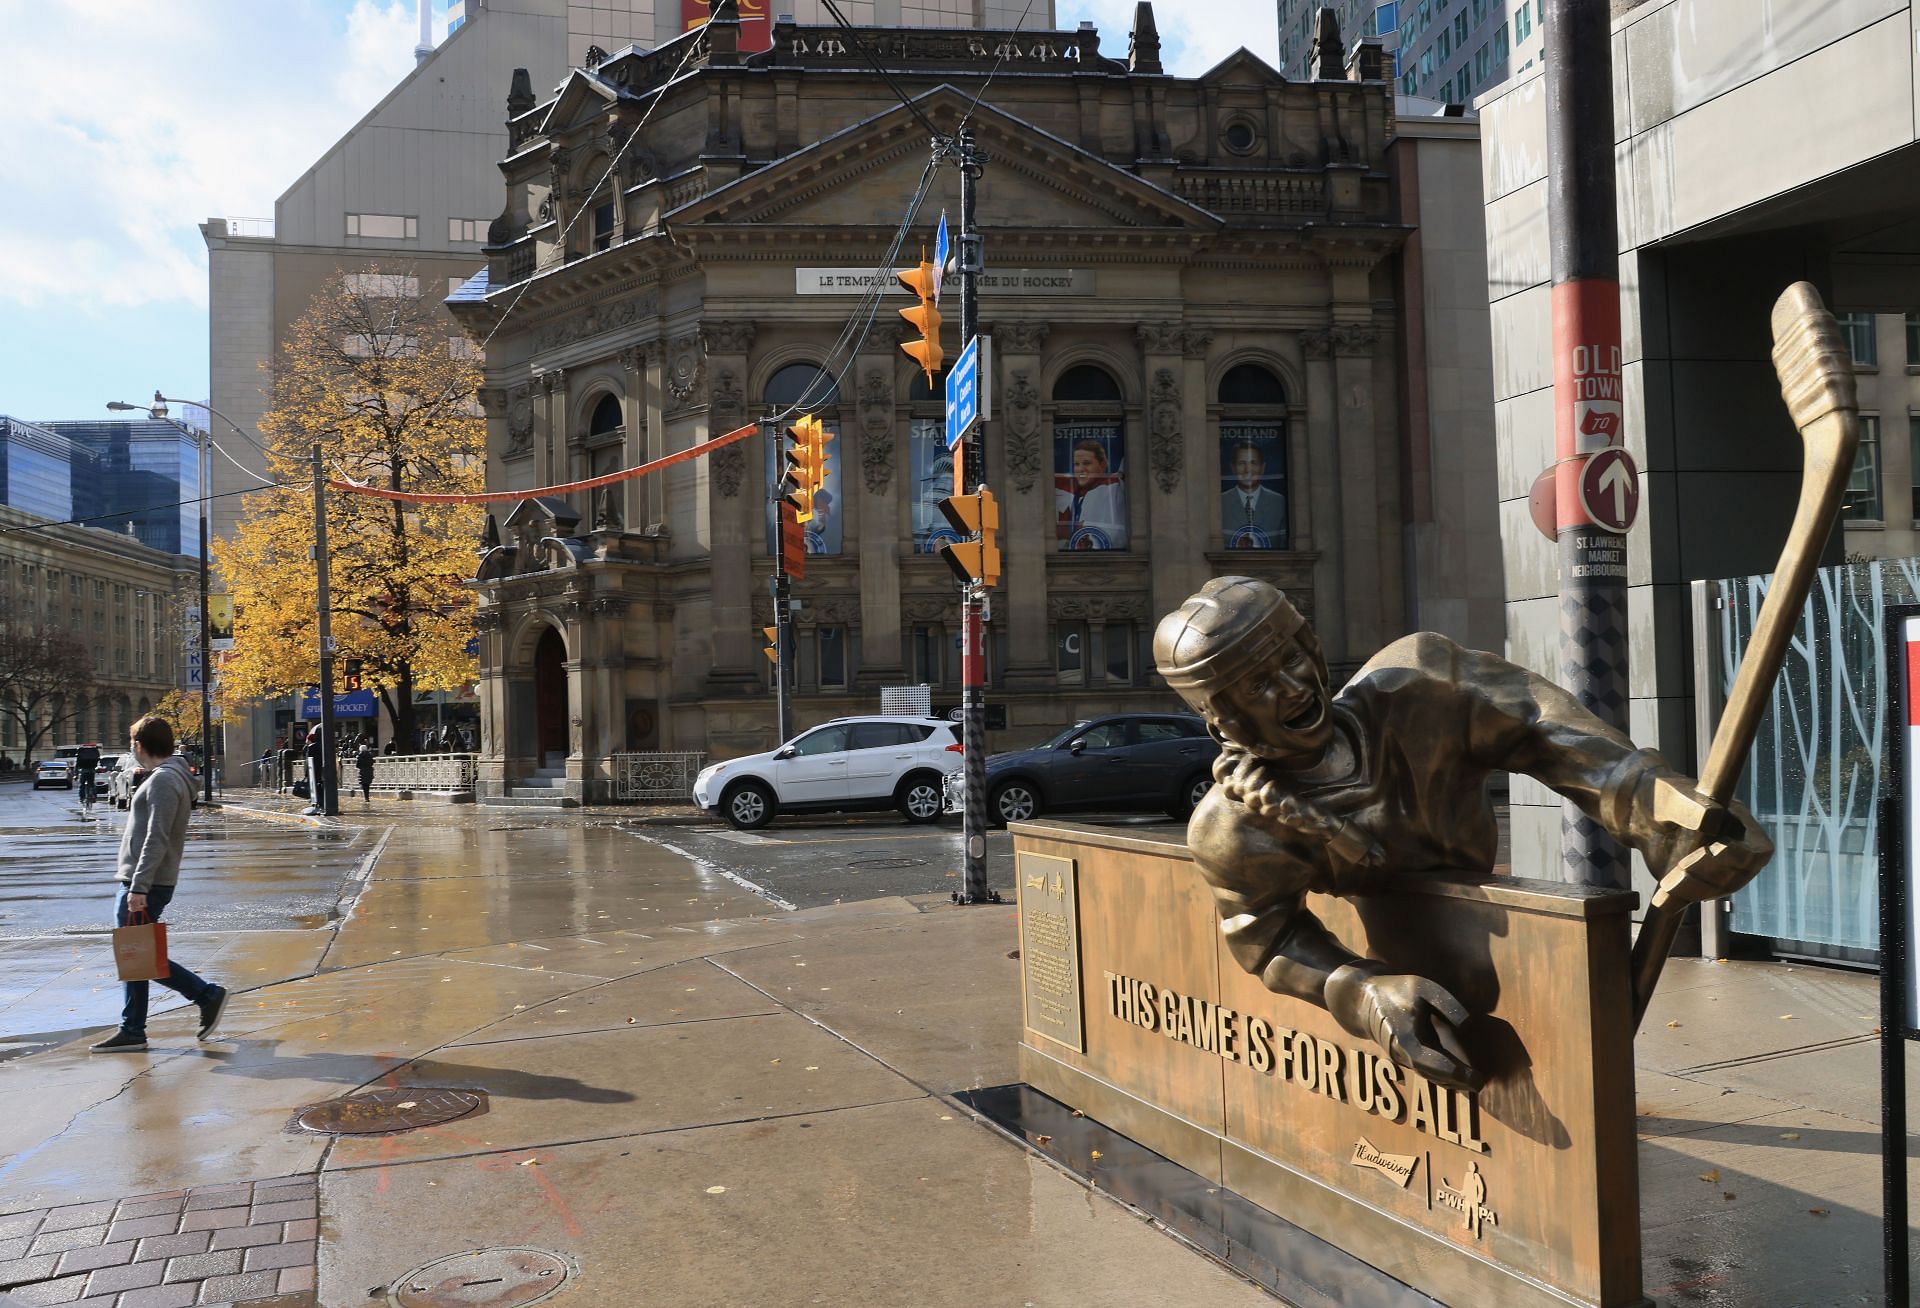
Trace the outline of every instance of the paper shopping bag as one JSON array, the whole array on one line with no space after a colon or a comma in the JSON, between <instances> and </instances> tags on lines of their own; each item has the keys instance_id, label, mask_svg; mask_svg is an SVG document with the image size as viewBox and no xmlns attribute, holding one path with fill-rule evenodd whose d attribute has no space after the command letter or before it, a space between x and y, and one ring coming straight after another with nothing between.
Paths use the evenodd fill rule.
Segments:
<instances>
[{"instance_id":1,"label":"paper shopping bag","mask_svg":"<svg viewBox=\"0 0 1920 1308\"><path fill-rule=\"evenodd\" d=\"M119 979L123 981L143 981L163 979L169 975L166 927L165 923L149 921L116 928L112 933L112 946Z\"/></svg>"}]
</instances>

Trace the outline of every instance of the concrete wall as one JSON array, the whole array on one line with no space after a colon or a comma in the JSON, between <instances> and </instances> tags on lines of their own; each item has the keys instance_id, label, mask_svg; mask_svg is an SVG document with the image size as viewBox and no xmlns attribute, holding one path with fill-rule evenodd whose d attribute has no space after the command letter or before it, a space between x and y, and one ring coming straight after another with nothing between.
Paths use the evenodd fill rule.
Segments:
<instances>
[{"instance_id":1,"label":"concrete wall","mask_svg":"<svg viewBox=\"0 0 1920 1308\"><path fill-rule=\"evenodd\" d=\"M1406 304L1404 423L1410 629L1440 631L1472 648L1501 649L1504 624L1487 277L1486 219L1482 199L1478 123L1471 118L1401 118L1391 160L1400 206L1398 220L1415 228L1401 255L1400 293Z\"/></svg>"},{"instance_id":2,"label":"concrete wall","mask_svg":"<svg viewBox=\"0 0 1920 1308\"><path fill-rule=\"evenodd\" d=\"M1693 762L1690 637L1684 595L1687 580L1771 571L1777 558L1799 486L1800 447L1782 408L1769 360L1768 310L1785 284L1804 277L1831 293L1829 248L1796 227L1795 192L1914 142L1914 14L1907 0L1672 0L1633 8L1614 20L1614 45L1627 445L1643 468L1642 514L1629 538L1632 732L1684 765ZM1510 657L1553 676L1559 667L1556 555L1526 514L1527 488L1553 457L1547 204L1546 82L1536 71L1481 99L1499 485ZM1531 875L1558 876L1560 801L1533 782L1515 779L1513 837L1515 869Z\"/></svg>"}]
</instances>

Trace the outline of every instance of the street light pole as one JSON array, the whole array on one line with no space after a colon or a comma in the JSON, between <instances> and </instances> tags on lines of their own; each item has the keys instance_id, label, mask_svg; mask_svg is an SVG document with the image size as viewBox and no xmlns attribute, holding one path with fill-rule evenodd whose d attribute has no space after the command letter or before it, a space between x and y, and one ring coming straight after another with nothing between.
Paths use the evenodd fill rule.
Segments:
<instances>
[{"instance_id":1,"label":"street light pole","mask_svg":"<svg viewBox=\"0 0 1920 1308\"><path fill-rule=\"evenodd\" d=\"M170 417L167 398L156 389L151 406L112 401L105 407L116 412L145 410L151 417L194 435L196 439L197 499L198 511L199 671L201 719L203 803L210 805L214 802L213 775L215 760L210 691L211 683L209 541L207 498L210 492L209 432L196 430Z\"/></svg>"},{"instance_id":2,"label":"street light pole","mask_svg":"<svg viewBox=\"0 0 1920 1308\"><path fill-rule=\"evenodd\" d=\"M315 441L311 453L315 520L315 556L317 587L317 613L319 644L319 690L321 721L321 740L319 776L311 781L311 800L325 816L339 816L335 760L337 746L333 699L332 665L333 643L330 618L330 584L325 496L326 483L321 444Z\"/></svg>"}]
</instances>

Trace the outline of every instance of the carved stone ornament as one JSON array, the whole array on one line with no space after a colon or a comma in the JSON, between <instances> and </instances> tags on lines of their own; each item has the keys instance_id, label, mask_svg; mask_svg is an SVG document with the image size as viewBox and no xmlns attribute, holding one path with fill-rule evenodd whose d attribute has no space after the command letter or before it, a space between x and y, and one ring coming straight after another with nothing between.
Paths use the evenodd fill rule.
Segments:
<instances>
[{"instance_id":1,"label":"carved stone ornament","mask_svg":"<svg viewBox=\"0 0 1920 1308\"><path fill-rule=\"evenodd\" d=\"M1172 369L1160 368L1155 374L1149 397L1149 463L1156 484L1163 493L1172 493L1179 485L1184 459L1184 441L1181 429L1181 398L1179 385Z\"/></svg>"},{"instance_id":2,"label":"carved stone ornament","mask_svg":"<svg viewBox=\"0 0 1920 1308\"><path fill-rule=\"evenodd\" d=\"M728 321L710 320L701 325L708 353L712 355L743 354L751 349L758 328L752 321Z\"/></svg>"},{"instance_id":3,"label":"carved stone ornament","mask_svg":"<svg viewBox=\"0 0 1920 1308\"><path fill-rule=\"evenodd\" d=\"M567 191L566 178L571 161L569 152L565 148L555 145L549 154L550 186L549 197L556 205L566 198Z\"/></svg>"},{"instance_id":4,"label":"carved stone ornament","mask_svg":"<svg viewBox=\"0 0 1920 1308\"><path fill-rule=\"evenodd\" d=\"M677 339L670 344L666 383L675 410L688 408L703 379L705 363L698 335L689 335Z\"/></svg>"},{"instance_id":5,"label":"carved stone ornament","mask_svg":"<svg viewBox=\"0 0 1920 1308\"><path fill-rule=\"evenodd\" d=\"M584 311L542 328L535 336L535 351L545 351L582 339L629 326L638 321L656 316L659 308L658 293L649 293L609 303L592 306Z\"/></svg>"},{"instance_id":6,"label":"carved stone ornament","mask_svg":"<svg viewBox=\"0 0 1920 1308\"><path fill-rule=\"evenodd\" d=\"M709 457L711 481L721 497L730 499L738 496L744 483L746 468L746 457L740 441L713 452Z\"/></svg>"},{"instance_id":7,"label":"carved stone ornament","mask_svg":"<svg viewBox=\"0 0 1920 1308\"><path fill-rule=\"evenodd\" d=\"M505 388L493 387L481 387L476 392L475 397L485 415L490 418L506 417L508 410L508 393Z\"/></svg>"},{"instance_id":8,"label":"carved stone ornament","mask_svg":"<svg viewBox=\"0 0 1920 1308\"><path fill-rule=\"evenodd\" d=\"M1047 323L1025 322L1013 322L996 326L996 345L1006 353L1034 354L1040 351L1050 331L1050 327Z\"/></svg>"},{"instance_id":9,"label":"carved stone ornament","mask_svg":"<svg viewBox=\"0 0 1920 1308\"><path fill-rule=\"evenodd\" d=\"M508 458L528 455L532 453L534 429L534 409L531 386L522 384L513 388L509 395L507 415L508 444L502 455Z\"/></svg>"},{"instance_id":10,"label":"carved stone ornament","mask_svg":"<svg viewBox=\"0 0 1920 1308\"><path fill-rule=\"evenodd\" d=\"M1325 329L1304 331L1300 333L1300 341L1306 359L1324 359L1330 356L1332 349L1332 333Z\"/></svg>"},{"instance_id":11,"label":"carved stone ornament","mask_svg":"<svg viewBox=\"0 0 1920 1308\"><path fill-rule=\"evenodd\" d=\"M1048 609L1050 617L1057 620L1143 620L1152 614L1152 605L1148 598L1136 595L1092 596L1073 594L1056 594L1049 597Z\"/></svg>"},{"instance_id":12,"label":"carved stone ornament","mask_svg":"<svg viewBox=\"0 0 1920 1308\"><path fill-rule=\"evenodd\" d=\"M745 397L740 381L732 369L723 367L716 370L709 394L709 439L725 434L740 425L745 411Z\"/></svg>"},{"instance_id":13,"label":"carved stone ornament","mask_svg":"<svg viewBox=\"0 0 1920 1308\"><path fill-rule=\"evenodd\" d=\"M1203 359L1215 335L1212 330L1204 328L1187 328L1182 334L1182 344L1184 356L1190 359Z\"/></svg>"},{"instance_id":14,"label":"carved stone ornament","mask_svg":"<svg viewBox=\"0 0 1920 1308\"><path fill-rule=\"evenodd\" d=\"M902 618L908 622L930 622L942 620L956 612L959 606L957 593L952 596L903 595L901 602Z\"/></svg>"},{"instance_id":15,"label":"carved stone ornament","mask_svg":"<svg viewBox=\"0 0 1920 1308\"><path fill-rule=\"evenodd\" d=\"M893 431L894 408L892 392L887 373L880 369L871 369L862 376L858 397L860 419L862 472L867 489L874 494L884 493L890 484L894 466Z\"/></svg>"},{"instance_id":16,"label":"carved stone ornament","mask_svg":"<svg viewBox=\"0 0 1920 1308\"><path fill-rule=\"evenodd\" d=\"M1136 326L1136 337L1146 353L1169 353L1181 351L1183 347L1183 328L1178 322L1141 323Z\"/></svg>"},{"instance_id":17,"label":"carved stone ornament","mask_svg":"<svg viewBox=\"0 0 1920 1308\"><path fill-rule=\"evenodd\" d=\"M1014 370L1005 398L1006 412L1006 460L1009 477L1016 489L1024 493L1031 490L1040 471L1039 410L1040 394L1027 370Z\"/></svg>"},{"instance_id":18,"label":"carved stone ornament","mask_svg":"<svg viewBox=\"0 0 1920 1308\"><path fill-rule=\"evenodd\" d=\"M621 493L617 486L605 486L596 489L594 497L593 529L597 531L619 531L624 526L619 502Z\"/></svg>"},{"instance_id":19,"label":"carved stone ornament","mask_svg":"<svg viewBox=\"0 0 1920 1308\"><path fill-rule=\"evenodd\" d=\"M1378 341L1378 333L1374 325L1361 323L1348 323L1334 326L1331 330L1332 345L1335 352L1344 355L1370 354Z\"/></svg>"}]
</instances>

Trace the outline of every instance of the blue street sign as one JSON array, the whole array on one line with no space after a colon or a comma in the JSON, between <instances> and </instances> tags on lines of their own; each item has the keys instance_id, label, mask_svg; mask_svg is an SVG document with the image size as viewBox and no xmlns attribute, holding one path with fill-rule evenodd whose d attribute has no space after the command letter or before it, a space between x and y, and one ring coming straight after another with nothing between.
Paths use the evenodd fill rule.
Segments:
<instances>
[{"instance_id":1,"label":"blue street sign","mask_svg":"<svg viewBox=\"0 0 1920 1308\"><path fill-rule=\"evenodd\" d=\"M976 422L990 420L990 384L991 362L990 338L975 337L967 343L947 373L945 404L946 440L949 449L956 447Z\"/></svg>"},{"instance_id":2,"label":"blue street sign","mask_svg":"<svg viewBox=\"0 0 1920 1308\"><path fill-rule=\"evenodd\" d=\"M949 232L946 214L943 210L938 227L934 256L934 297L937 304L940 297L945 268L949 255Z\"/></svg>"},{"instance_id":3,"label":"blue street sign","mask_svg":"<svg viewBox=\"0 0 1920 1308\"><path fill-rule=\"evenodd\" d=\"M377 715L377 702L374 692L365 690L350 692L336 693L334 697L334 717L342 719L374 719ZM322 715L318 688L308 688L303 694L300 717L305 721L318 721Z\"/></svg>"}]
</instances>

